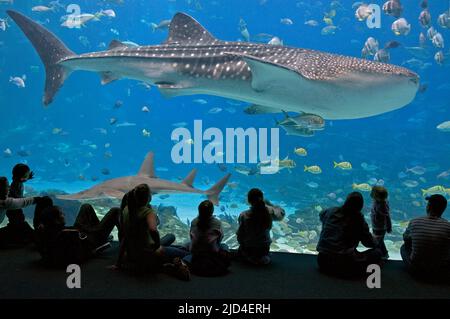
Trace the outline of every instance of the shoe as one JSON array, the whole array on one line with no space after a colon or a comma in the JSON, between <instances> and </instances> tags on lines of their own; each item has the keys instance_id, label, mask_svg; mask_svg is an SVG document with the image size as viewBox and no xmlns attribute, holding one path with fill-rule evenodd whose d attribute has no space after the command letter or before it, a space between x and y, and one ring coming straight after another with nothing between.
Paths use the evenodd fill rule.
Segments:
<instances>
[{"instance_id":1,"label":"shoe","mask_svg":"<svg viewBox=\"0 0 450 319\"><path fill-rule=\"evenodd\" d=\"M97 254L101 253L102 252L108 248L112 247L111 246L110 242L107 242L103 244L94 249L93 248L92 254L96 255Z\"/></svg>"},{"instance_id":2,"label":"shoe","mask_svg":"<svg viewBox=\"0 0 450 319\"><path fill-rule=\"evenodd\" d=\"M271 263L271 258L268 256L263 256L260 260L261 265L267 265Z\"/></svg>"},{"instance_id":3,"label":"shoe","mask_svg":"<svg viewBox=\"0 0 450 319\"><path fill-rule=\"evenodd\" d=\"M173 260L173 263L164 263L163 265L163 269L165 273L169 275L185 281L189 281L190 279L190 272L188 266L178 257Z\"/></svg>"},{"instance_id":4,"label":"shoe","mask_svg":"<svg viewBox=\"0 0 450 319\"><path fill-rule=\"evenodd\" d=\"M177 257L177 258L174 259L174 266L175 264L177 271L178 269L179 278L184 280L189 281L190 279L190 271L188 266L182 259Z\"/></svg>"},{"instance_id":5,"label":"shoe","mask_svg":"<svg viewBox=\"0 0 450 319\"><path fill-rule=\"evenodd\" d=\"M222 253L228 257L230 259L238 259L239 257L240 256L238 251L236 250L224 251L226 250L221 250L220 253Z\"/></svg>"},{"instance_id":6,"label":"shoe","mask_svg":"<svg viewBox=\"0 0 450 319\"><path fill-rule=\"evenodd\" d=\"M253 257L249 257L248 260L249 262L255 265L267 265L271 263L271 260L269 256L255 257L251 256Z\"/></svg>"}]
</instances>

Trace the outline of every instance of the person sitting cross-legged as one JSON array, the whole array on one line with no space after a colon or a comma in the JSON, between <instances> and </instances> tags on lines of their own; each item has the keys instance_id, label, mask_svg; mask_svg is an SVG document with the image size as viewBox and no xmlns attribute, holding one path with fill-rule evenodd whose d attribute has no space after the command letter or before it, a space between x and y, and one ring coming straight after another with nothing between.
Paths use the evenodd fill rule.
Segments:
<instances>
[{"instance_id":1,"label":"person sitting cross-legged","mask_svg":"<svg viewBox=\"0 0 450 319\"><path fill-rule=\"evenodd\" d=\"M120 249L118 259L115 265L110 268L114 269L129 268L135 269L138 273L149 272L158 272L162 271L183 280L190 280L190 272L188 267L182 260L188 253L188 251L175 247L167 245L160 236L158 229L159 220L153 209L149 204L151 200L151 190L147 184L140 184L127 194L122 203L124 207L120 220L122 225ZM171 236L170 241L173 241L173 236Z\"/></svg>"},{"instance_id":2,"label":"person sitting cross-legged","mask_svg":"<svg viewBox=\"0 0 450 319\"><path fill-rule=\"evenodd\" d=\"M436 194L425 198L428 202L426 210L428 215L411 220L404 234L404 244L401 248L401 255L405 264L412 275L426 279L444 279L448 280L450 276L450 222L442 217L447 205L447 201L444 196Z\"/></svg>"},{"instance_id":3,"label":"person sitting cross-legged","mask_svg":"<svg viewBox=\"0 0 450 319\"><path fill-rule=\"evenodd\" d=\"M285 215L285 211L281 207L273 205L268 201L264 199L264 194L260 189L254 188L249 191L247 195L248 202L251 206L249 210L242 212L239 217L239 227L237 233L237 239L239 243L238 257L251 264L256 265L266 265L270 264L271 260L269 253L272 240L271 241L270 231L272 227L272 222L282 220Z\"/></svg>"},{"instance_id":4,"label":"person sitting cross-legged","mask_svg":"<svg viewBox=\"0 0 450 319\"><path fill-rule=\"evenodd\" d=\"M230 265L230 254L227 246L221 242L223 238L223 231L221 223L218 219L213 216L214 210L214 205L210 200L204 200L198 207L198 216L192 221L190 231L190 240L189 248L190 254L183 259L189 264L192 272L198 275L209 276L218 276L226 274Z\"/></svg>"},{"instance_id":5,"label":"person sitting cross-legged","mask_svg":"<svg viewBox=\"0 0 450 319\"><path fill-rule=\"evenodd\" d=\"M353 192L348 195L346 200L342 206L326 209L320 213L320 219L322 223L322 229L317 247L318 255L317 259L320 271L327 274L349 278L360 277L366 274L367 266L371 264L380 264L382 256L382 251L378 248L378 243L372 235L362 213L364 202L362 195L358 192ZM357 248L360 242L370 249L360 253Z\"/></svg>"}]
</instances>

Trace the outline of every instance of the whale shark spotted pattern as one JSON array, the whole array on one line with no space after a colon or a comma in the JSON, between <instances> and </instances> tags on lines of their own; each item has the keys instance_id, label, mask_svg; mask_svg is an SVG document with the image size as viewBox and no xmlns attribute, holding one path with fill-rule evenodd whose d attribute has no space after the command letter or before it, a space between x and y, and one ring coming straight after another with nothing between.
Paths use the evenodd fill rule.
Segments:
<instances>
[{"instance_id":1,"label":"whale shark spotted pattern","mask_svg":"<svg viewBox=\"0 0 450 319\"><path fill-rule=\"evenodd\" d=\"M195 20L184 13L177 13L171 21L167 40L161 45L130 47L116 40L112 41L108 50L77 55L68 49L57 37L35 22L15 11L7 11L12 19L17 23L33 44L46 66L47 78L43 103L47 105L51 103L55 94L72 71L86 70L100 73L103 85L121 78L129 78L145 82L158 87L166 97L197 94L209 94L243 101L266 108L269 113L285 111L316 114L326 119L352 119L377 115L403 107L413 101L419 86L419 76L406 68L383 63L300 48L243 42L230 42L218 40Z\"/></svg>"}]
</instances>

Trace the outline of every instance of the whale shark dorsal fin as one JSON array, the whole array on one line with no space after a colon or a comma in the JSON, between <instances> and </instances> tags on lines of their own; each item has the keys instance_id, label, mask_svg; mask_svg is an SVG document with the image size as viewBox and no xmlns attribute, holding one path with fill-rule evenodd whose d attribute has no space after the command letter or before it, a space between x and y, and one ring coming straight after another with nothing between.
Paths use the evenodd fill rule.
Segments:
<instances>
[{"instance_id":1,"label":"whale shark dorsal fin","mask_svg":"<svg viewBox=\"0 0 450 319\"><path fill-rule=\"evenodd\" d=\"M219 41L198 22L190 16L186 14L182 13L177 13L170 22L169 33L168 37L164 43L165 44L176 44L174 43L183 44L183 43L198 44L196 43L203 45Z\"/></svg>"},{"instance_id":2,"label":"whale shark dorsal fin","mask_svg":"<svg viewBox=\"0 0 450 319\"><path fill-rule=\"evenodd\" d=\"M144 162L143 162L137 175L140 176L144 176L149 177L156 178L154 168L154 156L153 152L149 152L146 156Z\"/></svg>"},{"instance_id":3,"label":"whale shark dorsal fin","mask_svg":"<svg viewBox=\"0 0 450 319\"><path fill-rule=\"evenodd\" d=\"M186 177L182 182L184 184L190 187L193 187L194 180L196 176L197 170L195 169L193 169Z\"/></svg>"}]
</instances>

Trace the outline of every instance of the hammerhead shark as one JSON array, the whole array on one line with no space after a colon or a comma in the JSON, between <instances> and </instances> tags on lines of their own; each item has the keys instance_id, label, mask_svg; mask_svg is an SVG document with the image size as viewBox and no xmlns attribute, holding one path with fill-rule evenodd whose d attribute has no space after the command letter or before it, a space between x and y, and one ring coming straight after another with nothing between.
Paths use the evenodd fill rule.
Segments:
<instances>
[{"instance_id":1,"label":"hammerhead shark","mask_svg":"<svg viewBox=\"0 0 450 319\"><path fill-rule=\"evenodd\" d=\"M58 195L57 198L65 200L81 200L105 198L112 198L121 199L129 191L140 184L147 184L150 188L153 194L180 193L193 193L204 194L215 205L219 205L219 195L229 180L231 174L226 175L208 190L204 191L194 188L193 185L197 170L193 169L181 183L164 180L156 177L154 167L154 154L150 151L146 156L137 175L111 179L78 193L69 195Z\"/></svg>"},{"instance_id":2,"label":"hammerhead shark","mask_svg":"<svg viewBox=\"0 0 450 319\"><path fill-rule=\"evenodd\" d=\"M315 114L325 119L354 119L377 115L403 107L414 99L419 87L419 78L417 74L403 67L312 50L267 44L222 41L216 38L193 18L183 13L177 13L171 21L167 40L160 45L131 47L117 40L112 41L108 50L77 55L66 47L62 41L44 27L15 11L6 11L19 26L34 46L46 68L46 80L43 101L44 105L50 104L58 90L73 71L84 70L100 73L103 85L122 78L135 79L157 87L165 97L199 94L215 95L247 102L273 113L284 111L290 112Z\"/></svg>"}]
</instances>

